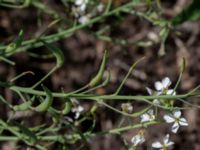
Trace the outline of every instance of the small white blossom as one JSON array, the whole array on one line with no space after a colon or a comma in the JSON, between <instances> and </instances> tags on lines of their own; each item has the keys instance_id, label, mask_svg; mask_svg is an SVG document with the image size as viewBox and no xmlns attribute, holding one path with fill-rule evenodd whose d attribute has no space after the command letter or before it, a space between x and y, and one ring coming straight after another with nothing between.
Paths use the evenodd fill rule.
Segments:
<instances>
[{"instance_id":1,"label":"small white blossom","mask_svg":"<svg viewBox=\"0 0 200 150\"><path fill-rule=\"evenodd\" d=\"M168 88L171 84L171 82L169 78L167 77L166 77L160 82L161 81L156 81L155 83L155 87L157 91L160 91Z\"/></svg>"},{"instance_id":2,"label":"small white blossom","mask_svg":"<svg viewBox=\"0 0 200 150\"><path fill-rule=\"evenodd\" d=\"M149 95L154 95L158 96L159 93L158 93L147 87L146 88L146 89ZM153 104L158 105L160 105L160 101L158 99L154 99L153 102Z\"/></svg>"},{"instance_id":3,"label":"small white blossom","mask_svg":"<svg viewBox=\"0 0 200 150\"><path fill-rule=\"evenodd\" d=\"M121 106L122 110L127 113L132 113L133 109L133 106L129 103L123 103Z\"/></svg>"},{"instance_id":4,"label":"small white blossom","mask_svg":"<svg viewBox=\"0 0 200 150\"><path fill-rule=\"evenodd\" d=\"M158 94L159 95L163 94L172 95L176 95L176 93L173 89L169 89L169 87L171 84L171 79L170 81L169 77L165 77L160 83L160 81L156 81L154 85L156 90L157 90Z\"/></svg>"},{"instance_id":5,"label":"small white blossom","mask_svg":"<svg viewBox=\"0 0 200 150\"><path fill-rule=\"evenodd\" d=\"M79 6L79 5L84 4L85 0L75 0L74 3Z\"/></svg>"},{"instance_id":6,"label":"small white blossom","mask_svg":"<svg viewBox=\"0 0 200 150\"><path fill-rule=\"evenodd\" d=\"M90 19L91 18L87 15L83 16L82 16L78 19L79 23L84 24L88 23Z\"/></svg>"},{"instance_id":7,"label":"small white blossom","mask_svg":"<svg viewBox=\"0 0 200 150\"><path fill-rule=\"evenodd\" d=\"M148 110L146 113L145 113L140 116L141 118L141 123L147 122L155 120L155 117L153 109Z\"/></svg>"},{"instance_id":8,"label":"small white blossom","mask_svg":"<svg viewBox=\"0 0 200 150\"><path fill-rule=\"evenodd\" d=\"M101 2L97 7L97 11L100 12L102 12L104 8L104 6Z\"/></svg>"},{"instance_id":9,"label":"small white blossom","mask_svg":"<svg viewBox=\"0 0 200 150\"><path fill-rule=\"evenodd\" d=\"M167 134L164 138L162 143L158 141L157 141L153 143L152 144L153 149L154 148L158 148L160 150L166 150L167 148L168 147L174 144L174 142L170 141L169 140L169 134Z\"/></svg>"},{"instance_id":10,"label":"small white blossom","mask_svg":"<svg viewBox=\"0 0 200 150\"><path fill-rule=\"evenodd\" d=\"M176 133L180 126L188 126L187 120L185 118L181 117L181 111L179 110L174 111L172 114L170 114L164 115L164 120L168 123L174 123L172 127L172 132L175 133Z\"/></svg>"},{"instance_id":11,"label":"small white blossom","mask_svg":"<svg viewBox=\"0 0 200 150\"><path fill-rule=\"evenodd\" d=\"M154 105L160 105L160 101L158 99L154 99L153 102Z\"/></svg>"},{"instance_id":12,"label":"small white blossom","mask_svg":"<svg viewBox=\"0 0 200 150\"><path fill-rule=\"evenodd\" d=\"M73 118L77 119L81 116L80 115L84 110L84 108L80 105L79 101L75 100L77 99L72 98L71 100L73 105L74 105L71 111L74 113L75 113L75 117Z\"/></svg>"},{"instance_id":13,"label":"small white blossom","mask_svg":"<svg viewBox=\"0 0 200 150\"><path fill-rule=\"evenodd\" d=\"M134 147L135 147L139 144L141 144L145 142L144 133L143 131L140 131L138 134L132 137L131 142L132 142Z\"/></svg>"},{"instance_id":14,"label":"small white blossom","mask_svg":"<svg viewBox=\"0 0 200 150\"><path fill-rule=\"evenodd\" d=\"M84 12L85 11L87 6L88 0L75 0L74 4L78 6L80 10L80 11Z\"/></svg>"},{"instance_id":15,"label":"small white blossom","mask_svg":"<svg viewBox=\"0 0 200 150\"><path fill-rule=\"evenodd\" d=\"M75 119L78 119L81 113L84 109L83 107L79 105L80 106L77 106L73 108L72 107L72 112L76 113L75 114Z\"/></svg>"}]
</instances>

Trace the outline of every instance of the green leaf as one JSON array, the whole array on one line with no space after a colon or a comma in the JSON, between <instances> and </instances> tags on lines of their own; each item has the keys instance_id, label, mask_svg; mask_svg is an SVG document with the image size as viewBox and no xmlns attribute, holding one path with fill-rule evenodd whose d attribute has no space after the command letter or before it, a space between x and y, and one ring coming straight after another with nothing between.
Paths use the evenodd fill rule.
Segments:
<instances>
[{"instance_id":1,"label":"green leaf","mask_svg":"<svg viewBox=\"0 0 200 150\"><path fill-rule=\"evenodd\" d=\"M180 13L172 19L172 24L175 25L175 26L180 24L186 21L194 21L199 19L200 17L200 0L193 0L193 2Z\"/></svg>"},{"instance_id":2,"label":"green leaf","mask_svg":"<svg viewBox=\"0 0 200 150\"><path fill-rule=\"evenodd\" d=\"M58 67L56 68L60 68L64 63L64 55L62 51L63 50L58 49L60 48L55 47L52 45L42 40L41 41L47 48L51 50L56 58L57 62L56 66Z\"/></svg>"}]
</instances>

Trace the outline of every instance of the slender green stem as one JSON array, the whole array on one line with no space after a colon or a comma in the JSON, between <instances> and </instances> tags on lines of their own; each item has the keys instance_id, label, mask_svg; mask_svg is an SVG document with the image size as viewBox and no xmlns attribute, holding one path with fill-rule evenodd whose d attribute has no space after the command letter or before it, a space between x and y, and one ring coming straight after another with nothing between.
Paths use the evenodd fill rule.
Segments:
<instances>
[{"instance_id":1,"label":"slender green stem","mask_svg":"<svg viewBox=\"0 0 200 150\"><path fill-rule=\"evenodd\" d=\"M90 138L96 136L101 136L109 134L118 134L125 131L132 129L140 128L142 127L146 127L156 124L160 123L156 121L151 121L153 122L148 122L141 124L130 125L128 126L117 128L112 129L105 131L94 133L89 133L91 132L87 133L89 132L84 133L84 135L86 138ZM41 141L59 141L59 139L63 139L64 138L65 140L68 139L70 140L74 138L79 139L80 137L80 135L78 134L74 134L70 135L62 135L64 136L58 135L41 136L38 136L38 139ZM17 141L22 140L19 137L15 136L0 136L0 141Z\"/></svg>"},{"instance_id":2,"label":"slender green stem","mask_svg":"<svg viewBox=\"0 0 200 150\"><path fill-rule=\"evenodd\" d=\"M0 56L0 60L1 60L9 64L14 66L15 64L16 63L2 56Z\"/></svg>"},{"instance_id":3,"label":"slender green stem","mask_svg":"<svg viewBox=\"0 0 200 150\"><path fill-rule=\"evenodd\" d=\"M10 82L13 82L24 76L28 74L34 75L35 74L31 71L27 71L25 72L24 72L11 79L10 78Z\"/></svg>"},{"instance_id":4,"label":"slender green stem","mask_svg":"<svg viewBox=\"0 0 200 150\"><path fill-rule=\"evenodd\" d=\"M105 106L106 107L107 107L115 112L116 112L125 116L132 117L136 117L142 114L152 107L153 106L149 106L135 113L130 114L132 113L127 113L119 110L113 107L102 101L99 101L99 103Z\"/></svg>"},{"instance_id":5,"label":"slender green stem","mask_svg":"<svg viewBox=\"0 0 200 150\"><path fill-rule=\"evenodd\" d=\"M136 4L134 1L132 1L128 3L116 8L115 9L108 12L107 13L100 16L98 16L92 19L87 23L85 24L81 24L66 30L61 32L57 32L57 33L46 36L40 37L40 39L46 41L48 43L50 43L58 41L58 40L66 38L70 36L76 31L85 27L87 27L107 17L120 12L126 9L127 8L137 5ZM36 38L37 39L33 39L22 42L22 47L17 49L16 51L12 52L6 54L6 56L10 56L14 54L15 53L28 50L28 49L43 46L43 43L39 40ZM142 13L136 12L133 10L131 10L135 12L134 14L136 15L145 17L146 16ZM0 50L4 50L7 46L6 45L4 46L0 46Z\"/></svg>"},{"instance_id":6,"label":"slender green stem","mask_svg":"<svg viewBox=\"0 0 200 150\"><path fill-rule=\"evenodd\" d=\"M133 64L130 68L128 72L124 78L122 82L114 94L114 95L118 95L123 86L130 75L136 66L140 61L144 59L144 57L141 58L134 63Z\"/></svg>"},{"instance_id":7,"label":"slender green stem","mask_svg":"<svg viewBox=\"0 0 200 150\"><path fill-rule=\"evenodd\" d=\"M175 95L164 95L156 96L152 95L148 96L135 96L117 95L104 95L98 96L100 95L82 94L73 94L73 92L69 93L64 93L54 92L52 93L53 97L63 98L68 97L73 97L81 100L82 99L86 99L93 100L97 99L98 100L133 100L141 100L141 101L145 99L147 100L160 99L174 99L181 98L196 97L200 97L200 93L191 93L188 95L189 94ZM28 87L12 86L8 89L15 91L19 91L23 93L32 94L41 96L45 96L47 94L44 91L36 90L33 89Z\"/></svg>"},{"instance_id":8,"label":"slender green stem","mask_svg":"<svg viewBox=\"0 0 200 150\"><path fill-rule=\"evenodd\" d=\"M33 89L37 87L39 85L45 80L52 74L57 70L57 67L53 67L44 77L32 86Z\"/></svg>"}]
</instances>

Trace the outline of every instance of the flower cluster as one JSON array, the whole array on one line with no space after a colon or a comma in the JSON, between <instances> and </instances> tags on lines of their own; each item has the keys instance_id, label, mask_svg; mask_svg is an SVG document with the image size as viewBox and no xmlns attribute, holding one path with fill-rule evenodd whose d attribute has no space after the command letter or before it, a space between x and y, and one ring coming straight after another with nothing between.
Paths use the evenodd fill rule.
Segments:
<instances>
[{"instance_id":1,"label":"flower cluster","mask_svg":"<svg viewBox=\"0 0 200 150\"><path fill-rule=\"evenodd\" d=\"M173 123L171 130L173 133L177 133L177 132L181 125L182 126L188 126L188 123L186 119L181 116L181 111L178 109L171 111L163 116L163 120L164 119L166 123ZM157 81L154 85L156 90L155 91L147 87L147 90L150 95L157 95L155 96L164 95L175 95L176 93L177 92L173 89L168 88L171 84L170 78L166 77L161 81ZM162 150L166 150L167 148L168 147L174 144L174 142L170 141L169 138L169 134L168 134L163 138L163 142L155 141L157 142L152 143L151 147L156 148ZM149 110L140 116L141 120L140 122L143 123L153 121L156 119L153 109L149 109ZM141 134L140 131L137 135L133 136L131 140L132 144L133 147L136 148L136 146L145 142L144 134ZM153 103L155 104L153 105L160 105L161 103L161 101L157 99L154 99Z\"/></svg>"},{"instance_id":2,"label":"flower cluster","mask_svg":"<svg viewBox=\"0 0 200 150\"><path fill-rule=\"evenodd\" d=\"M74 3L73 7L72 8L72 12L74 16L78 21L79 23L84 24L88 23L91 17L98 15L96 14L102 12L104 8L104 5L102 3L98 3L100 4L96 6L92 11L88 13L88 9L87 11L89 4L89 0L75 0Z\"/></svg>"}]
</instances>

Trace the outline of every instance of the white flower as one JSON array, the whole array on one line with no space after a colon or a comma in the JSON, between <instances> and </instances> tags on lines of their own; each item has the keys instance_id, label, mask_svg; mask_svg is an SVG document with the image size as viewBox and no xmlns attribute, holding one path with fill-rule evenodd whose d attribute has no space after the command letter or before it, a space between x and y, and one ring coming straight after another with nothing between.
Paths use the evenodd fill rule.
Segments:
<instances>
[{"instance_id":1,"label":"white flower","mask_svg":"<svg viewBox=\"0 0 200 150\"><path fill-rule=\"evenodd\" d=\"M104 8L104 4L100 3L97 7L97 11L100 12L102 12Z\"/></svg>"},{"instance_id":2,"label":"white flower","mask_svg":"<svg viewBox=\"0 0 200 150\"><path fill-rule=\"evenodd\" d=\"M163 94L172 95L176 95L176 93L173 89L169 89L169 87L171 84L171 79L170 81L169 77L165 77L160 83L160 81L156 81L154 85L155 87L155 88L159 94L159 95Z\"/></svg>"},{"instance_id":3,"label":"white flower","mask_svg":"<svg viewBox=\"0 0 200 150\"><path fill-rule=\"evenodd\" d=\"M146 89L149 94L150 95L154 95L158 96L159 94L159 93L154 91L151 89L147 87L146 88ZM160 101L158 99L154 99L153 102L153 104L158 105L160 105Z\"/></svg>"},{"instance_id":4,"label":"white flower","mask_svg":"<svg viewBox=\"0 0 200 150\"><path fill-rule=\"evenodd\" d=\"M90 19L91 18L87 15L83 16L82 16L78 19L79 23L84 24L88 23Z\"/></svg>"},{"instance_id":5,"label":"white flower","mask_svg":"<svg viewBox=\"0 0 200 150\"><path fill-rule=\"evenodd\" d=\"M80 10L80 11L84 12L85 11L87 6L88 0L75 0L74 4L78 6Z\"/></svg>"},{"instance_id":6,"label":"white flower","mask_svg":"<svg viewBox=\"0 0 200 150\"><path fill-rule=\"evenodd\" d=\"M131 142L132 142L134 147L135 147L139 144L143 144L141 143L145 142L144 134L143 131L140 131L138 134L132 137Z\"/></svg>"},{"instance_id":7,"label":"white flower","mask_svg":"<svg viewBox=\"0 0 200 150\"><path fill-rule=\"evenodd\" d=\"M123 103L121 106L122 110L127 113L131 113L133 110L133 106L129 103Z\"/></svg>"},{"instance_id":8,"label":"white flower","mask_svg":"<svg viewBox=\"0 0 200 150\"><path fill-rule=\"evenodd\" d=\"M84 110L84 108L80 105L79 101L78 101L74 98L71 99L73 106L74 104L74 106L71 111L74 113L75 113L75 117L73 118L78 119L80 115Z\"/></svg>"},{"instance_id":9,"label":"white flower","mask_svg":"<svg viewBox=\"0 0 200 150\"><path fill-rule=\"evenodd\" d=\"M161 150L166 150L167 148L168 147L174 144L174 142L170 141L169 140L169 134L168 134L164 137L163 142L163 143L157 141L157 142L152 143L152 147L155 148L159 148Z\"/></svg>"},{"instance_id":10,"label":"white flower","mask_svg":"<svg viewBox=\"0 0 200 150\"><path fill-rule=\"evenodd\" d=\"M149 110L145 113L141 115L141 123L147 122L155 120L155 116L153 110L154 109L151 109Z\"/></svg>"},{"instance_id":11,"label":"white flower","mask_svg":"<svg viewBox=\"0 0 200 150\"><path fill-rule=\"evenodd\" d=\"M77 106L73 108L72 107L72 112L76 113L75 114L75 119L78 119L81 113L84 109L83 107L79 105L80 106Z\"/></svg>"},{"instance_id":12,"label":"white flower","mask_svg":"<svg viewBox=\"0 0 200 150\"><path fill-rule=\"evenodd\" d=\"M176 91L175 93L174 89L168 89L166 92L167 95L176 95Z\"/></svg>"},{"instance_id":13,"label":"white flower","mask_svg":"<svg viewBox=\"0 0 200 150\"><path fill-rule=\"evenodd\" d=\"M176 133L180 126L188 126L187 120L184 118L182 117L181 119L181 111L179 110L177 110L173 112L173 113L174 114L164 115L164 119L167 123L171 123L175 122L174 123L172 127L172 132L175 133Z\"/></svg>"},{"instance_id":14,"label":"white flower","mask_svg":"<svg viewBox=\"0 0 200 150\"><path fill-rule=\"evenodd\" d=\"M171 82L169 78L167 77L165 77L161 82L159 81L155 82L155 87L157 91L160 91L168 88L171 84Z\"/></svg>"}]
</instances>

